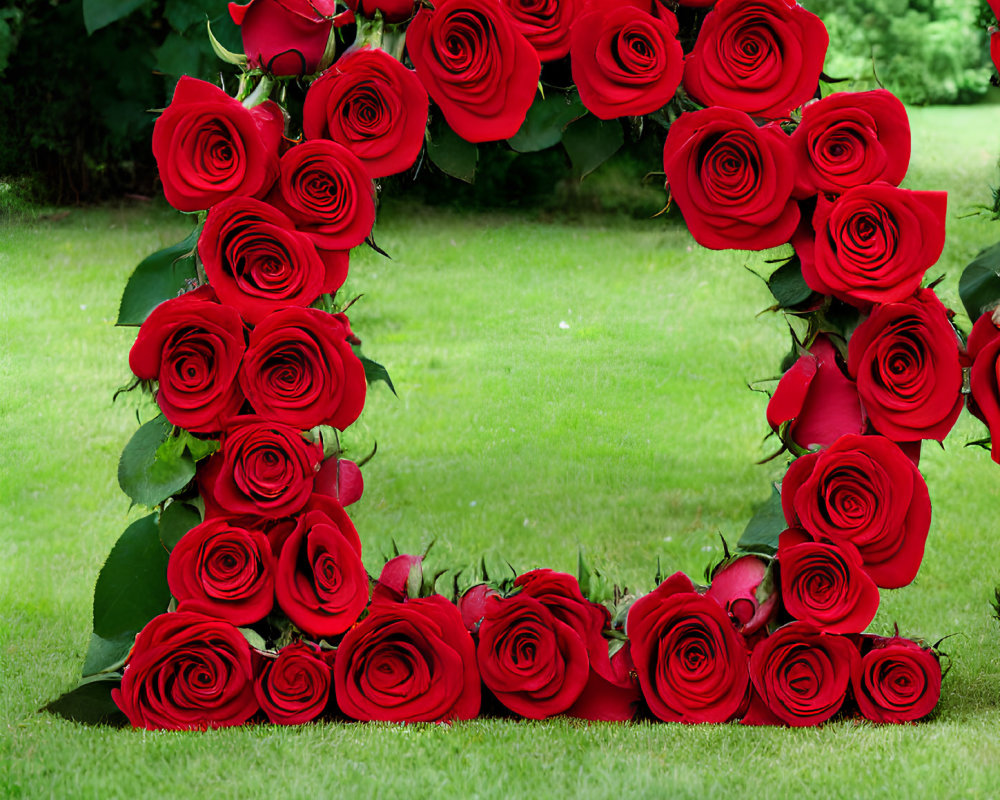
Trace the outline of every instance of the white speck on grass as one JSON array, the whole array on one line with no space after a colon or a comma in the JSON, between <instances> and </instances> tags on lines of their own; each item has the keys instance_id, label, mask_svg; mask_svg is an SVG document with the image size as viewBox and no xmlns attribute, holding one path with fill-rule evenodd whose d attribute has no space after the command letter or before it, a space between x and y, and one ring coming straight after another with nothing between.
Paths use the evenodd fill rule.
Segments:
<instances>
[{"instance_id":1,"label":"white speck on grass","mask_svg":"<svg viewBox=\"0 0 1000 800\"><path fill-rule=\"evenodd\" d=\"M570 325L565 321L560 321L559 326L560 329L566 330L570 328Z\"/></svg>"},{"instance_id":2,"label":"white speck on grass","mask_svg":"<svg viewBox=\"0 0 1000 800\"><path fill-rule=\"evenodd\" d=\"M477 505L477 501L474 500L469 502L470 507L474 507Z\"/></svg>"},{"instance_id":3,"label":"white speck on grass","mask_svg":"<svg viewBox=\"0 0 1000 800\"><path fill-rule=\"evenodd\" d=\"M663 541L668 543L673 541L672 536L667 536L663 538Z\"/></svg>"},{"instance_id":4,"label":"white speck on grass","mask_svg":"<svg viewBox=\"0 0 1000 800\"><path fill-rule=\"evenodd\" d=\"M524 527L528 527L529 525L529 519L527 518L526 517L523 521L523 525Z\"/></svg>"},{"instance_id":5,"label":"white speck on grass","mask_svg":"<svg viewBox=\"0 0 1000 800\"><path fill-rule=\"evenodd\" d=\"M712 545L706 545L701 548L702 553L703 552L712 552L716 548Z\"/></svg>"},{"instance_id":6,"label":"white speck on grass","mask_svg":"<svg viewBox=\"0 0 1000 800\"><path fill-rule=\"evenodd\" d=\"M80 304L80 310L82 311L86 310L87 306L86 304Z\"/></svg>"}]
</instances>

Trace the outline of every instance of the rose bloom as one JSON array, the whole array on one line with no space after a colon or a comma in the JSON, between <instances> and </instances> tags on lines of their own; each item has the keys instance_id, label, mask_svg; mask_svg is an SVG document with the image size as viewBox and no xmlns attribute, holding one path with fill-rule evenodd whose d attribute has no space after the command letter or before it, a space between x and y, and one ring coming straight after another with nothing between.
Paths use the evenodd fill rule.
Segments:
<instances>
[{"instance_id":1,"label":"rose bloom","mask_svg":"<svg viewBox=\"0 0 1000 800\"><path fill-rule=\"evenodd\" d=\"M355 421L363 409L367 385L363 366L347 341L352 335L346 316L309 308L291 307L270 313L252 331L239 378L244 393L258 415L303 429L309 429L318 425L329 425L343 430Z\"/></svg>"},{"instance_id":2,"label":"rose bloom","mask_svg":"<svg viewBox=\"0 0 1000 800\"><path fill-rule=\"evenodd\" d=\"M659 19L631 5L613 6L590 5L573 25L571 43L571 64L573 79L584 105L598 118L608 120L623 116L639 116L655 111L668 103L673 97L683 74L684 54L677 38L678 28L676 19L665 10Z\"/></svg>"},{"instance_id":3,"label":"rose bloom","mask_svg":"<svg viewBox=\"0 0 1000 800\"><path fill-rule=\"evenodd\" d=\"M239 627L263 620L273 608L276 562L266 536L259 530L240 527L220 517L200 523L185 534L170 553L167 576L171 594L178 602L178 611L193 611L224 619Z\"/></svg>"},{"instance_id":4,"label":"rose bloom","mask_svg":"<svg viewBox=\"0 0 1000 800\"><path fill-rule=\"evenodd\" d=\"M444 597L435 595L403 602L374 602L364 620L349 630L339 646L334 667L335 688L338 705L344 714L357 720L381 720L397 722L432 722L473 719L479 714L481 690L473 640L464 627L458 610Z\"/></svg>"},{"instance_id":5,"label":"rose bloom","mask_svg":"<svg viewBox=\"0 0 1000 800\"><path fill-rule=\"evenodd\" d=\"M848 348L848 370L857 385L865 411L873 426L879 433L900 443L923 439L944 440L962 409L962 368L958 338L949 320L948 312L931 289L921 289L908 300L876 306L869 317L859 325L851 337Z\"/></svg>"},{"instance_id":6,"label":"rose bloom","mask_svg":"<svg viewBox=\"0 0 1000 800\"><path fill-rule=\"evenodd\" d=\"M946 193L903 190L885 183L873 183L849 189L833 201L820 197L811 221L816 237L802 236L792 240L801 261L803 278L814 291L832 295L856 306L867 307L875 303L887 303L905 300L918 289L925 273L938 259L943 251L945 236Z\"/></svg>"},{"instance_id":7,"label":"rose bloom","mask_svg":"<svg viewBox=\"0 0 1000 800\"><path fill-rule=\"evenodd\" d=\"M796 160L796 197L806 197L820 193L839 194L854 187L881 181L898 186L907 172L911 147L910 129L905 107L894 95L883 89L865 92L838 92L806 104L802 110L801 122L791 135L792 152Z\"/></svg>"},{"instance_id":8,"label":"rose bloom","mask_svg":"<svg viewBox=\"0 0 1000 800\"><path fill-rule=\"evenodd\" d=\"M972 360L970 379L971 392L967 399L969 410L987 425L994 443L991 450L993 460L1000 464L1000 332L994 319L995 313L986 312L975 321L967 342L969 356Z\"/></svg>"},{"instance_id":9,"label":"rose bloom","mask_svg":"<svg viewBox=\"0 0 1000 800\"><path fill-rule=\"evenodd\" d=\"M486 599L486 613L480 625L477 658L483 683L501 703L516 714L533 719L542 719L565 712L577 701L587 684L590 668L586 643L574 628L560 621L542 602L522 593L506 598L490 597Z\"/></svg>"},{"instance_id":10,"label":"rose bloom","mask_svg":"<svg viewBox=\"0 0 1000 800\"><path fill-rule=\"evenodd\" d=\"M722 106L769 119L783 118L812 97L817 89L828 44L828 34L821 20L798 4L787 0L719 0L703 21L694 47L685 60L684 87L694 99L705 106Z\"/></svg>"},{"instance_id":11,"label":"rose bloom","mask_svg":"<svg viewBox=\"0 0 1000 800\"><path fill-rule=\"evenodd\" d=\"M922 475L899 447L885 437L845 435L824 450L802 456L791 463L782 483L781 498L784 514L789 527L802 527L814 536L849 542L858 549L867 572L879 587L898 588L911 582L919 569L930 524L931 506L928 491Z\"/></svg>"},{"instance_id":12,"label":"rose bloom","mask_svg":"<svg viewBox=\"0 0 1000 800\"><path fill-rule=\"evenodd\" d=\"M254 690L259 705L272 723L288 725L300 724L313 720L323 712L329 702L332 683L331 668L324 659L318 646L300 639L281 648L275 658L258 654Z\"/></svg>"},{"instance_id":13,"label":"rose bloom","mask_svg":"<svg viewBox=\"0 0 1000 800\"><path fill-rule=\"evenodd\" d=\"M251 67L258 67L275 76L302 76L316 72L319 67L334 23L324 17L336 15L336 3L329 0L253 0L244 6L229 2L229 11L234 23L240 27L244 49Z\"/></svg>"},{"instance_id":14,"label":"rose bloom","mask_svg":"<svg viewBox=\"0 0 1000 800\"><path fill-rule=\"evenodd\" d=\"M537 53L522 33L518 31L504 7L491 0L442 0L431 10L422 7L407 29L406 48L418 75L430 96L438 105L449 127L469 143L507 139L519 130L534 99L540 74L540 63Z\"/></svg>"},{"instance_id":15,"label":"rose bloom","mask_svg":"<svg viewBox=\"0 0 1000 800\"><path fill-rule=\"evenodd\" d=\"M736 715L744 701L748 687L747 650L742 637L734 627L726 611L714 600L697 593L689 577L679 572L666 580L652 592L636 600L629 610L626 626L635 667L646 702L655 716L664 721L692 723L728 721Z\"/></svg>"},{"instance_id":16,"label":"rose bloom","mask_svg":"<svg viewBox=\"0 0 1000 800\"><path fill-rule=\"evenodd\" d=\"M156 400L165 417L173 424L196 433L209 433L221 430L239 411L244 401L236 376L246 348L246 328L235 309L218 303L214 291L206 286L163 302L154 309L143 323L129 354L129 364L133 373L142 380L158 380Z\"/></svg>"},{"instance_id":17,"label":"rose bloom","mask_svg":"<svg viewBox=\"0 0 1000 800\"><path fill-rule=\"evenodd\" d=\"M423 146L428 114L427 93L415 72L406 68L397 60L381 49L363 46L351 49L308 87L303 112L303 129L307 139L330 139L349 149L360 160L370 179L407 171L416 161Z\"/></svg>"},{"instance_id":18,"label":"rose bloom","mask_svg":"<svg viewBox=\"0 0 1000 800\"><path fill-rule=\"evenodd\" d=\"M778 629L756 646L750 657L750 673L754 688L768 712L782 722L795 727L817 725L830 719L843 705L851 680L858 670L860 661L857 647L846 637L823 633L804 622L792 622Z\"/></svg>"},{"instance_id":19,"label":"rose bloom","mask_svg":"<svg viewBox=\"0 0 1000 800\"><path fill-rule=\"evenodd\" d=\"M762 250L788 242L800 221L799 205L791 198L794 178L787 136L778 125L770 124L759 129L745 113L721 107L714 107L681 115L670 127L664 147L664 168L671 196L680 209L692 235L699 244L712 249L737 249Z\"/></svg>"},{"instance_id":20,"label":"rose bloom","mask_svg":"<svg viewBox=\"0 0 1000 800\"><path fill-rule=\"evenodd\" d=\"M252 415L234 417L230 426L221 436L221 449L199 466L198 481L207 509L220 509L232 515L246 514L271 518L285 517L304 507L312 492L315 475L323 456L323 447L305 439L299 429Z\"/></svg>"},{"instance_id":21,"label":"rose bloom","mask_svg":"<svg viewBox=\"0 0 1000 800\"><path fill-rule=\"evenodd\" d=\"M186 212L204 210L230 196L261 196L269 190L278 174L278 151L284 125L281 109L270 100L249 110L214 85L183 75L178 82L171 102L154 124L152 145L166 199L176 209Z\"/></svg>"},{"instance_id":22,"label":"rose bloom","mask_svg":"<svg viewBox=\"0 0 1000 800\"><path fill-rule=\"evenodd\" d=\"M862 638L861 650L862 656L860 668L853 677L854 696L863 715L871 721L881 723L900 723L918 720L928 715L940 699L942 675L940 663L934 651L911 640L896 636L891 638L867 635Z\"/></svg>"},{"instance_id":23,"label":"rose bloom","mask_svg":"<svg viewBox=\"0 0 1000 800\"><path fill-rule=\"evenodd\" d=\"M134 728L171 730L215 728L242 725L256 713L258 707L253 688L253 675L250 648L242 634L230 623L192 612L174 612L158 615L140 631L123 672L121 687L111 690L112 699L128 718Z\"/></svg>"},{"instance_id":24,"label":"rose bloom","mask_svg":"<svg viewBox=\"0 0 1000 800\"><path fill-rule=\"evenodd\" d=\"M310 236L298 231L287 216L269 204L250 198L234 197L221 202L210 210L198 243L198 252L209 280L223 303L234 306L248 323L256 324L272 311L292 305L309 306L321 293L337 291L347 276L348 258L346 252L318 251Z\"/></svg>"},{"instance_id":25,"label":"rose bloom","mask_svg":"<svg viewBox=\"0 0 1000 800\"><path fill-rule=\"evenodd\" d=\"M523 34L534 48L542 63L558 60L570 52L570 31L578 16L581 6L585 4L579 0L500 0L507 10L515 28Z\"/></svg>"}]
</instances>

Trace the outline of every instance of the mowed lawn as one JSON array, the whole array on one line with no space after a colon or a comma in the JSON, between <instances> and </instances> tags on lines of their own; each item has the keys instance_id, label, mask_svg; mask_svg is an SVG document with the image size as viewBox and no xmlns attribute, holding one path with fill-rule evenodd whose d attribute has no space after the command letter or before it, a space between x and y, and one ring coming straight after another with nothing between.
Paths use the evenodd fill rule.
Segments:
<instances>
[{"instance_id":1,"label":"mowed lawn","mask_svg":"<svg viewBox=\"0 0 1000 800\"><path fill-rule=\"evenodd\" d=\"M118 535L135 515L116 483L117 458L145 408L111 395L130 378L126 359L135 330L113 327L120 292L134 265L150 252L185 237L188 220L161 207L128 205L50 213L1 224L0 238L0 795L33 797L194 796L230 797L647 796L992 796L1000 785L1000 626L991 616L990 601L1000 578L1000 470L983 450L962 446L985 431L966 414L943 448L926 444L921 464L935 508L924 565L913 586L886 593L873 629L944 641L951 663L938 713L924 724L894 728L842 720L813 730L745 729L739 726L607 725L560 719L542 723L490 720L450 725L314 725L293 729L264 726L204 733L154 733L82 727L35 710L75 684L89 639L93 580ZM375 237L392 261L365 249L355 253L345 297L364 294L349 313L367 354L388 367L400 396L373 386L363 418L345 438L351 456L362 458L378 443L378 455L365 467L366 495L352 510L373 573L392 544L417 553L433 541L430 560L440 566L510 561L519 571L542 565L572 572L581 547L594 567L634 589L649 591L659 560L665 573L682 569L698 580L725 538L733 544L785 461L755 464L776 449L763 418L767 397L746 386L774 376L790 341L782 318L760 312L770 304L765 285L748 270L767 271L766 254L714 253L696 246L677 217L644 220L574 215L465 214L387 201ZM1000 224L967 215L988 200L1000 150L1000 107L913 110L914 152L908 188L949 190L948 245L932 276L946 275L938 291L957 310L957 277L978 250L1000 238Z\"/></svg>"}]
</instances>

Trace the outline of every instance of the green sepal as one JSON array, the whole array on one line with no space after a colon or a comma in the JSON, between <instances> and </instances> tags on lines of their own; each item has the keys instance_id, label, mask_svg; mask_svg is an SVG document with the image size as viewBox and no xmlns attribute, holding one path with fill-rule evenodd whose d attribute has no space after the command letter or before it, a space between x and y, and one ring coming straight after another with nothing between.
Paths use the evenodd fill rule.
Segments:
<instances>
[{"instance_id":1,"label":"green sepal","mask_svg":"<svg viewBox=\"0 0 1000 800\"><path fill-rule=\"evenodd\" d=\"M355 347L354 351L364 367L366 382L370 385L380 381L385 383L393 394L398 397L392 381L387 370L384 366L362 354L359 348Z\"/></svg>"},{"instance_id":2,"label":"green sepal","mask_svg":"<svg viewBox=\"0 0 1000 800\"><path fill-rule=\"evenodd\" d=\"M248 57L244 54L231 52L220 43L212 31L210 21L206 21L206 25L208 37L212 50L219 59L226 63L241 67L245 67L248 63Z\"/></svg>"}]
</instances>

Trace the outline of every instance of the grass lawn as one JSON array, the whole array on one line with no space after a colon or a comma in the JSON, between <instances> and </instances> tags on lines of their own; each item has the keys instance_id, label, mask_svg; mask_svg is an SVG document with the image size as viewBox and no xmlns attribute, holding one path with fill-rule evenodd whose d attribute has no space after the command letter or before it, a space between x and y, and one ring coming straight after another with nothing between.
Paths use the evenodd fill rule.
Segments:
<instances>
[{"instance_id":1,"label":"grass lawn","mask_svg":"<svg viewBox=\"0 0 1000 800\"><path fill-rule=\"evenodd\" d=\"M479 721L448 726L316 725L289 730L268 726L195 734L85 728L34 710L75 684L89 638L93 581L111 546L132 517L116 481L117 458L136 425L134 404L110 397L128 379L127 354L135 331L112 326L122 286L141 257L186 235L186 220L159 207L108 207L37 216L0 228L0 775L0 796L353 796L626 796L995 796L1000 776L1000 625L990 618L989 600L1000 577L998 537L1000 470L984 451L961 446L984 430L966 415L943 449L926 445L921 463L935 507L924 565L913 587L885 593L873 628L946 641L953 664L934 720L900 728L839 721L815 730L745 729L740 727ZM434 561L471 565L483 554L525 569L540 565L572 571L581 546L593 565L633 588L651 590L657 561L698 578L719 549L719 534L734 542L784 463L754 464L773 450L764 419L765 398L745 384L773 376L789 342L779 317L754 314L770 304L766 288L743 265L763 271L765 255L709 252L696 246L679 221L461 214L388 203L376 237L393 261L366 250L355 253L347 294L364 293L350 314L367 354L389 367L400 397L377 385L349 445L359 458L378 440L378 455L365 469L366 493L352 511L372 572L393 539L405 550L420 551L434 540ZM987 200L1000 144L996 107L912 110L914 153L908 188L949 190L948 245L932 276L947 275L939 292L956 309L960 269L982 247L1000 238L1000 225L961 216Z\"/></svg>"}]
</instances>

